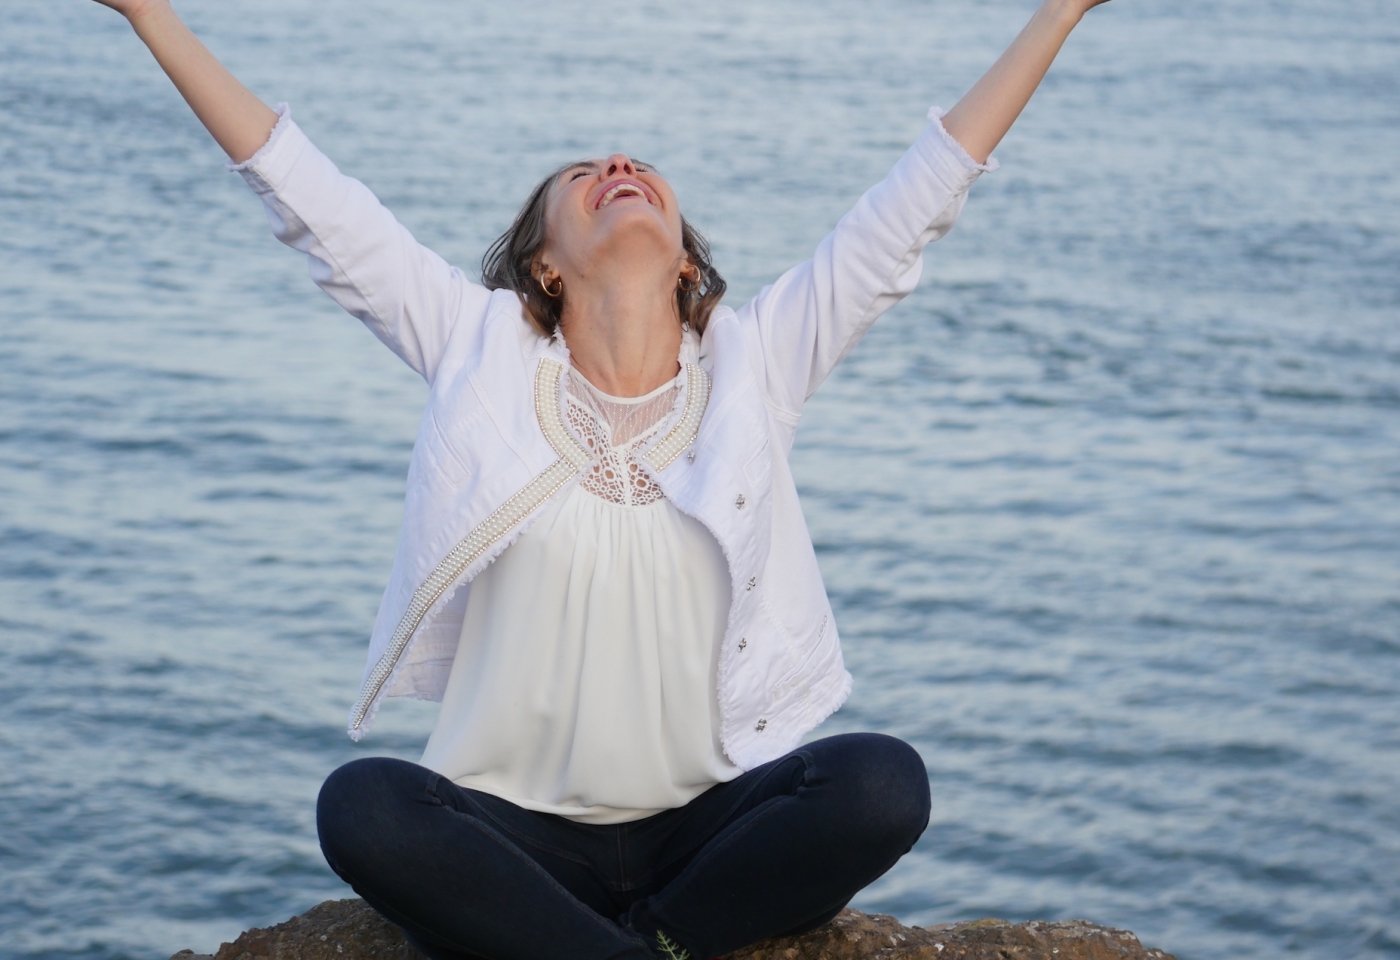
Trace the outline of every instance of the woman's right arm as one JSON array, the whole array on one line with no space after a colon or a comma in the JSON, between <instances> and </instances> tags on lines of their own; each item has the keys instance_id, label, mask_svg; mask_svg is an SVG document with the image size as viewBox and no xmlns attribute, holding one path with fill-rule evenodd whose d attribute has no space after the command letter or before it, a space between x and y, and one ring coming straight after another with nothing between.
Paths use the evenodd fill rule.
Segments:
<instances>
[{"instance_id":1,"label":"woman's right arm","mask_svg":"<svg viewBox=\"0 0 1400 960\"><path fill-rule=\"evenodd\" d=\"M450 331L461 318L483 319L490 294L413 237L361 182L340 172L288 117L267 106L228 71L181 21L168 0L95 0L123 14L203 124L228 155L232 166L262 198L277 239L308 256L311 276L323 290L430 383L435 377Z\"/></svg>"},{"instance_id":2,"label":"woman's right arm","mask_svg":"<svg viewBox=\"0 0 1400 960\"><path fill-rule=\"evenodd\" d=\"M184 24L172 8L169 0L97 0L125 17L201 122L234 162L246 161L265 143L278 118L276 112L264 103L225 68Z\"/></svg>"}]
</instances>

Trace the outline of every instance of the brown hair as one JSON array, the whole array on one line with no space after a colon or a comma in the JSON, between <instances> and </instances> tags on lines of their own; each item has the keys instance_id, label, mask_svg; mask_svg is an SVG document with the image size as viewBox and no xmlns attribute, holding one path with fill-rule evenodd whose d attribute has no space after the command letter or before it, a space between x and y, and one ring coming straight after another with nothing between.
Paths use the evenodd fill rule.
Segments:
<instances>
[{"instance_id":1,"label":"brown hair","mask_svg":"<svg viewBox=\"0 0 1400 960\"><path fill-rule=\"evenodd\" d=\"M482 280L487 289L510 289L516 292L528 317L543 334L551 336L561 322L565 295L546 297L533 273L534 260L545 243L545 213L548 194L560 175L579 164L569 164L556 170L534 188L510 227L491 244L482 260ZM725 294L726 283L711 263L709 245L702 235L682 217L682 245L690 261L698 271L698 282L676 287L676 301L680 320L702 334L713 309Z\"/></svg>"}]
</instances>

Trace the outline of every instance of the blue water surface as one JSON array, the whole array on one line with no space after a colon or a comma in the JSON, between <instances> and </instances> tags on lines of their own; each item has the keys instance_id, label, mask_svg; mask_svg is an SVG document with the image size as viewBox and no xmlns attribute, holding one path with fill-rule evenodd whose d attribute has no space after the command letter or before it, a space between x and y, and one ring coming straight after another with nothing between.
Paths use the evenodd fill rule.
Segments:
<instances>
[{"instance_id":1,"label":"blue water surface","mask_svg":"<svg viewBox=\"0 0 1400 960\"><path fill-rule=\"evenodd\" d=\"M913 852L854 902L911 922L1082 917L1128 929L1185 960L1296 957L1359 960L1400 957L1400 30L1392 5L1116 0L1090 13L981 180L954 232L929 251L923 286L882 321L807 408L793 462L857 684L850 703L818 732L875 729L909 738L928 762L934 821ZM118 16L87 0L19 0L0 38L0 659L0 957L123 960L204 949L349 891L325 866L315 840L313 801L326 771L368 752L418 758L434 707L395 700L368 741L352 745L342 730L392 552L422 383L312 286L298 257L271 240L262 210ZM1019 0L723 1L701 5L450 4L420 0L179 0L180 13L267 102L286 100L319 146L374 189L423 241L470 270L537 178L562 161L622 148L662 166L712 245L737 303L802 256L918 132L930 103L951 107L1018 31L1034 7Z\"/></svg>"}]
</instances>

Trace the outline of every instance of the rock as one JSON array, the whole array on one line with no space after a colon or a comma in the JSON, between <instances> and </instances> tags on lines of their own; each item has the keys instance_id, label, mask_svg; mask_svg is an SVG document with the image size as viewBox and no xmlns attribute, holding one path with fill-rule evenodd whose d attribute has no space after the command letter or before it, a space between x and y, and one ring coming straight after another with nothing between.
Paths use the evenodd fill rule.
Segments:
<instances>
[{"instance_id":1,"label":"rock","mask_svg":"<svg viewBox=\"0 0 1400 960\"><path fill-rule=\"evenodd\" d=\"M266 929L256 928L246 931L231 943L224 943L212 957L186 950L174 955L172 960L323 960L425 960L420 952L407 943L400 930L384 919L359 898L323 902L305 913Z\"/></svg>"},{"instance_id":2,"label":"rock","mask_svg":"<svg viewBox=\"0 0 1400 960\"><path fill-rule=\"evenodd\" d=\"M828 924L800 937L766 941L732 955L730 960L890 960L913 957L919 960L1175 960L1172 956L1159 950L1145 948L1132 933L1100 926L1083 920L1013 923L993 918L921 928L901 925L893 916L869 915L848 908Z\"/></svg>"},{"instance_id":3,"label":"rock","mask_svg":"<svg viewBox=\"0 0 1400 960\"><path fill-rule=\"evenodd\" d=\"M729 960L887 960L910 957L919 960L1175 960L1169 953L1143 947L1133 934L1080 920L1018 923L988 919L922 928L904 926L892 917L846 909L830 923L802 936L764 941L730 956ZM423 960L422 955L406 943L400 932L359 899L323 902L306 913L271 928L249 930L211 956L183 950L170 960Z\"/></svg>"}]
</instances>

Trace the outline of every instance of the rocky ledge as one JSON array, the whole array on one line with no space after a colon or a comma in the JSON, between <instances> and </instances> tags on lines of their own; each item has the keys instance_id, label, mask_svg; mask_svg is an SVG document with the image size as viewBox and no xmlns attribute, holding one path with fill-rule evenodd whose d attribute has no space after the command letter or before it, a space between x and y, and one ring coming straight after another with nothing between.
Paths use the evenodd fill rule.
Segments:
<instances>
[{"instance_id":1,"label":"rocky ledge","mask_svg":"<svg viewBox=\"0 0 1400 960\"><path fill-rule=\"evenodd\" d=\"M865 914L848 908L827 925L799 937L767 940L730 956L729 960L888 960L911 957L920 960L1175 960L1169 953L1143 947L1134 934L1078 920L1017 923L988 919L923 928L904 926L890 916ZM406 943L399 931L359 899L326 901L304 914L270 928L249 930L211 956L183 950L170 960L423 960L422 955Z\"/></svg>"}]
</instances>

